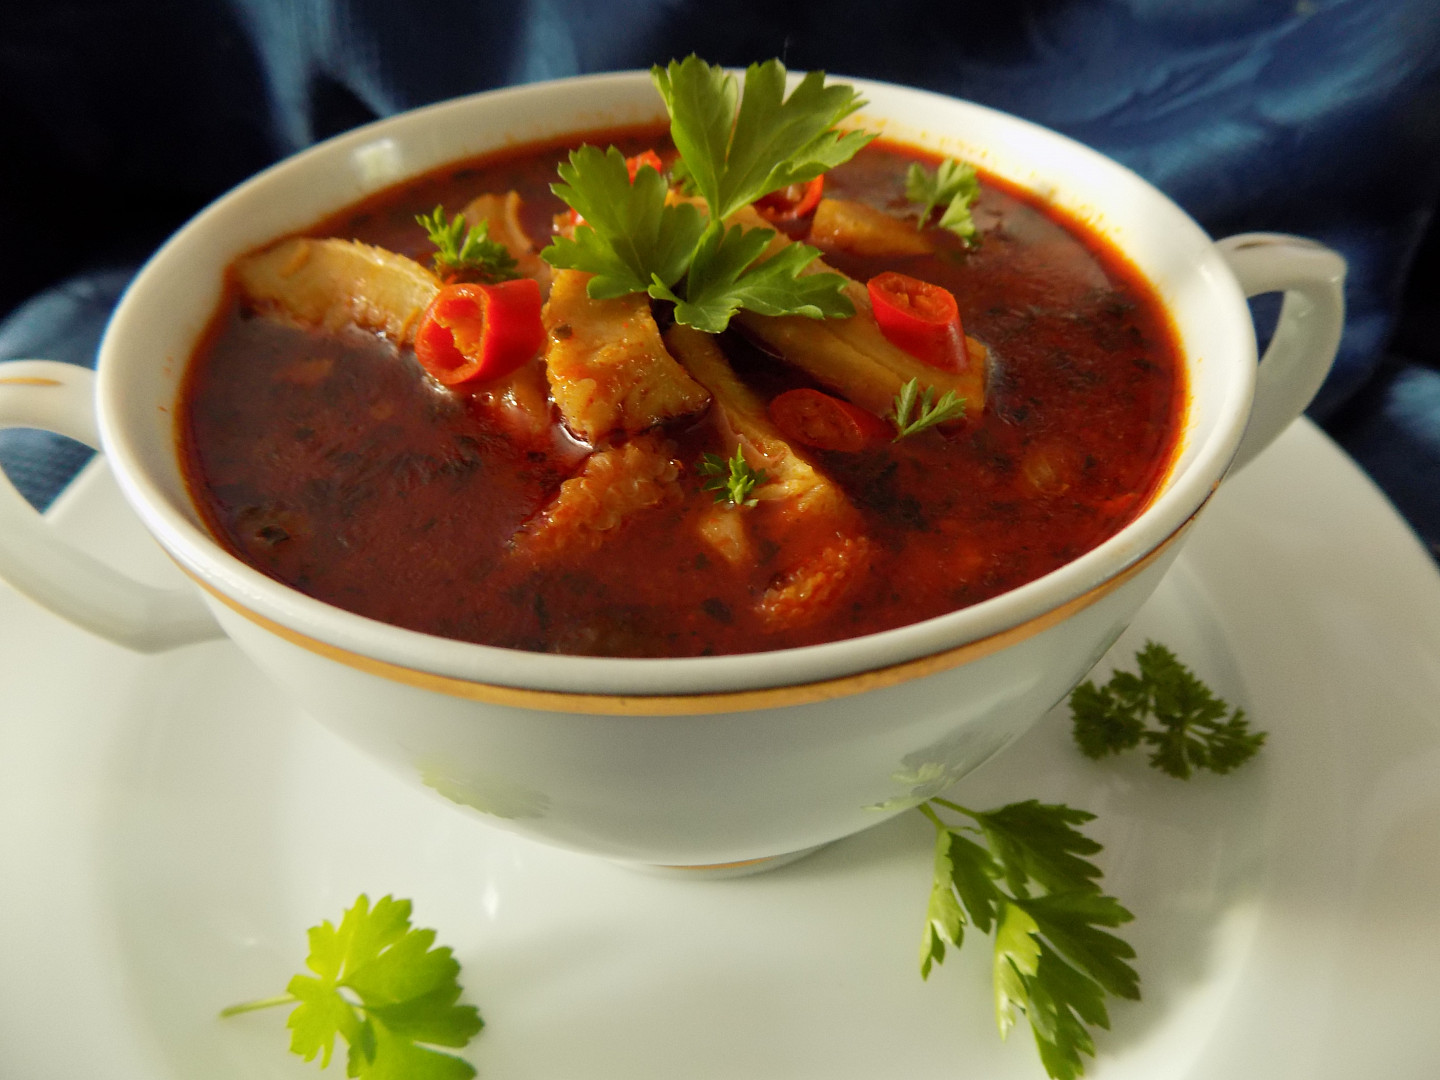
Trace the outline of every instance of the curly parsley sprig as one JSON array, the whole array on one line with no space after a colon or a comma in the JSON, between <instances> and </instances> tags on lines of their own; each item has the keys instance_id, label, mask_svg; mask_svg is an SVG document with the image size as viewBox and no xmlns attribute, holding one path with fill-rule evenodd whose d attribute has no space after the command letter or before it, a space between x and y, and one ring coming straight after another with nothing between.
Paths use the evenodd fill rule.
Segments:
<instances>
[{"instance_id":1,"label":"curly parsley sprig","mask_svg":"<svg viewBox=\"0 0 1440 1080\"><path fill-rule=\"evenodd\" d=\"M966 411L966 399L958 396L952 389L935 401L935 387L927 387L921 392L918 378L913 378L904 384L894 400L894 408L890 418L897 433L892 441L905 437L950 421L964 418Z\"/></svg>"},{"instance_id":2,"label":"curly parsley sprig","mask_svg":"<svg viewBox=\"0 0 1440 1080\"><path fill-rule=\"evenodd\" d=\"M1134 916L1099 887L1100 869L1086 859L1102 847L1077 829L1095 816L1067 806L1029 800L982 812L936 797L918 808L936 827L934 874L921 953L922 978L945 959L947 947L960 948L967 924L984 934L994 931L993 977L997 1023L1003 1038L1015 1026L1018 1009L1029 1020L1046 1073L1056 1080L1073 1080L1083 1073L1083 1055L1094 1055L1096 1046L1086 1026L1110 1027L1105 995L1139 1000L1139 976L1127 962L1136 955L1131 945L1106 930L1130 922ZM950 825L939 815L941 809L965 816L972 824Z\"/></svg>"},{"instance_id":3,"label":"curly parsley sprig","mask_svg":"<svg viewBox=\"0 0 1440 1080\"><path fill-rule=\"evenodd\" d=\"M696 469L705 478L702 482L702 489L713 492L716 502L728 502L735 506L754 506L758 501L749 494L754 489L767 481L766 470L754 470L745 459L738 445L733 457L728 460L717 454L705 453Z\"/></svg>"},{"instance_id":4,"label":"curly parsley sprig","mask_svg":"<svg viewBox=\"0 0 1440 1080\"><path fill-rule=\"evenodd\" d=\"M430 215L420 214L415 217L437 249L432 257L438 272L468 273L486 284L493 284L519 277L517 261L503 244L490 238L488 221L468 228L463 214L457 214L447 221L443 206L437 206Z\"/></svg>"},{"instance_id":5,"label":"curly parsley sprig","mask_svg":"<svg viewBox=\"0 0 1440 1080\"><path fill-rule=\"evenodd\" d=\"M1187 779L1196 768L1224 774L1252 759L1266 740L1266 732L1251 730L1242 708L1232 710L1165 647L1150 640L1136 655L1138 674L1116 670L1103 688L1087 679L1070 694L1074 738L1081 751L1095 760L1145 743L1150 749L1150 764L1176 778Z\"/></svg>"},{"instance_id":6,"label":"curly parsley sprig","mask_svg":"<svg viewBox=\"0 0 1440 1080\"><path fill-rule=\"evenodd\" d=\"M945 206L937 224L970 243L975 241L977 230L969 210L980 192L978 176L973 166L953 159L945 159L932 173L917 162L909 166L906 182L906 198L920 205L918 220L922 227L928 224L933 212L937 206Z\"/></svg>"},{"instance_id":7,"label":"curly parsley sprig","mask_svg":"<svg viewBox=\"0 0 1440 1080\"><path fill-rule=\"evenodd\" d=\"M432 1047L463 1048L484 1026L474 1006L460 1005L459 966L448 947L434 948L435 931L410 927L411 901L385 896L372 907L367 896L361 895L336 927L327 920L308 931L309 953L305 962L311 973L292 976L284 995L225 1008L222 1018L273 1006L294 1005L286 1025L292 1030L290 1050L309 1062L319 1056L321 1069L329 1066L337 1035L348 1044L346 1076L365 1080L404 1077L408 1080L469 1080L476 1071L467 1061Z\"/></svg>"},{"instance_id":8,"label":"curly parsley sprig","mask_svg":"<svg viewBox=\"0 0 1440 1080\"><path fill-rule=\"evenodd\" d=\"M729 215L769 193L808 180L849 159L874 136L860 131L841 132L835 126L864 103L849 85L825 85L823 72L808 72L787 98L785 67L777 60L751 65L745 72L743 96L734 74L692 56L650 72L669 112L671 136L681 158L671 169L705 204L668 202L666 181L655 171L640 169L632 182L619 150L581 146L559 168L561 182L551 189L584 219L571 237L559 236L540 255L554 266L592 273L587 292L596 299L641 292L676 304L675 320L709 333L720 333L741 307L765 315L795 314L817 319L853 316L855 306L842 292L846 279L834 273L801 274L820 253L806 244L791 244L767 259L761 259L775 231L725 225Z\"/></svg>"}]
</instances>

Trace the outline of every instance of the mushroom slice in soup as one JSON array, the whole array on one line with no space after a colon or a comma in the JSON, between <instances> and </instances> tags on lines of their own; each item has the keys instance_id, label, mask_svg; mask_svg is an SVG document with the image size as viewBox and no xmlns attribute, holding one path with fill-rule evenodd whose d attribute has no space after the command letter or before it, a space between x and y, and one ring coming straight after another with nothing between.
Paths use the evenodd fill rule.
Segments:
<instances>
[{"instance_id":1,"label":"mushroom slice in soup","mask_svg":"<svg viewBox=\"0 0 1440 1080\"><path fill-rule=\"evenodd\" d=\"M677 323L666 334L667 343L687 369L712 393L718 411L717 422L731 449L737 445L752 468L764 470L766 480L752 491L753 497L778 528L779 568L756 606L761 618L774 629L800 625L827 614L863 576L869 565L869 542L861 532L861 518L840 487L804 459L788 444L768 416L765 402L739 379L712 336ZM701 537L732 566L752 557L757 545L746 528L748 508L716 505L700 522Z\"/></svg>"},{"instance_id":2,"label":"mushroom slice in soup","mask_svg":"<svg viewBox=\"0 0 1440 1080\"><path fill-rule=\"evenodd\" d=\"M423 313L440 288L439 278L418 262L384 249L359 242L335 239L292 238L237 261L234 269L235 279L249 302L259 310L279 313L299 323L335 331L349 324L383 333L398 344L408 344Z\"/></svg>"},{"instance_id":3,"label":"mushroom slice in soup","mask_svg":"<svg viewBox=\"0 0 1440 1080\"><path fill-rule=\"evenodd\" d=\"M594 446L615 434L634 435L671 420L701 412L709 405L710 395L667 352L645 294L639 293L612 299L591 299L585 290L591 275L573 270L556 271L552 291L542 314L547 336L543 354L552 396L568 429Z\"/></svg>"},{"instance_id":4,"label":"mushroom slice in soup","mask_svg":"<svg viewBox=\"0 0 1440 1080\"><path fill-rule=\"evenodd\" d=\"M518 550L540 559L597 548L634 514L681 498L680 465L673 457L674 446L658 435L642 435L620 446L604 448L588 456L578 474L563 482L554 498L517 533L514 540Z\"/></svg>"}]
</instances>

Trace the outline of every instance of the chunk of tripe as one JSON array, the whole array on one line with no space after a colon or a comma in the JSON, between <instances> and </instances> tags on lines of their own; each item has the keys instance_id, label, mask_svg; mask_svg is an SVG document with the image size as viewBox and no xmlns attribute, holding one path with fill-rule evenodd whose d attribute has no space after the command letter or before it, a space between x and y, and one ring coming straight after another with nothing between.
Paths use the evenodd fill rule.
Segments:
<instances>
[{"instance_id":1,"label":"chunk of tripe","mask_svg":"<svg viewBox=\"0 0 1440 1080\"><path fill-rule=\"evenodd\" d=\"M790 543L781 535L780 569L759 598L756 609L764 622L775 629L798 626L825 615L847 594L869 566L869 543L860 531L861 519L841 489L793 450L769 418L764 401L740 381L712 336L678 323L666 332L666 340L678 360L713 394L718 423L732 452L737 445L750 467L765 470L766 480L750 493L761 504L769 503L795 535L807 537L807 543ZM700 521L700 534L716 553L734 566L754 559L755 546L745 529L747 509L716 504Z\"/></svg>"},{"instance_id":2,"label":"chunk of tripe","mask_svg":"<svg viewBox=\"0 0 1440 1080\"><path fill-rule=\"evenodd\" d=\"M488 412L513 439L532 442L540 449L549 442L552 421L548 389L543 371L538 361L533 359L510 374L481 384L470 391L472 406Z\"/></svg>"},{"instance_id":3,"label":"chunk of tripe","mask_svg":"<svg viewBox=\"0 0 1440 1080\"><path fill-rule=\"evenodd\" d=\"M743 509L727 502L716 502L704 512L698 524L699 534L712 551L734 567L754 563L754 546L745 527Z\"/></svg>"},{"instance_id":4,"label":"chunk of tripe","mask_svg":"<svg viewBox=\"0 0 1440 1080\"><path fill-rule=\"evenodd\" d=\"M869 541L863 536L837 536L833 540L792 563L772 580L760 598L757 609L764 622L772 628L796 627L815 621L831 611L842 602L868 570L871 556Z\"/></svg>"},{"instance_id":5,"label":"chunk of tripe","mask_svg":"<svg viewBox=\"0 0 1440 1080\"><path fill-rule=\"evenodd\" d=\"M751 468L765 470L768 480L751 491L751 496L761 501L790 499L806 514L821 514L851 521L854 513L841 489L796 453L770 419L765 402L739 379L712 335L678 323L667 331L665 340L684 367L712 394L718 411L716 418L729 443L731 453L737 444Z\"/></svg>"},{"instance_id":6,"label":"chunk of tripe","mask_svg":"<svg viewBox=\"0 0 1440 1080\"><path fill-rule=\"evenodd\" d=\"M710 396L668 353L643 292L612 299L592 300L585 290L591 275L573 270L558 270L542 315L547 337L543 353L551 394L569 430L593 445L617 434L632 435L677 418L697 413L708 407Z\"/></svg>"},{"instance_id":7,"label":"chunk of tripe","mask_svg":"<svg viewBox=\"0 0 1440 1080\"><path fill-rule=\"evenodd\" d=\"M918 380L921 390L933 386L937 399L950 390L966 400L966 413L978 413L984 406L988 349L976 339L966 337L968 366L963 372L947 371L928 365L889 342L878 327L865 285L847 278L844 290L856 309L854 317L817 320L801 316L764 316L742 309L735 318L739 326L767 349L810 374L817 381L856 404L882 417L890 412L900 388L912 378ZM765 227L765 222L749 207L728 219L747 227ZM818 258L804 272L837 272ZM772 240L766 254L772 254L789 241L781 234Z\"/></svg>"},{"instance_id":8,"label":"chunk of tripe","mask_svg":"<svg viewBox=\"0 0 1440 1080\"><path fill-rule=\"evenodd\" d=\"M593 453L585 461L579 473L562 483L554 498L514 536L516 548L543 560L565 553L593 550L617 533L618 528L637 513L679 499L683 493L679 481L681 466L673 457L674 447L666 440L652 433Z\"/></svg>"},{"instance_id":9,"label":"chunk of tripe","mask_svg":"<svg viewBox=\"0 0 1440 1080\"><path fill-rule=\"evenodd\" d=\"M534 278L541 283L542 291L549 290L553 269L535 252L533 244L520 219L522 200L518 192L512 190L504 194L482 194L463 207L463 216L470 226L488 225L488 237L502 244L517 262L517 271L524 276Z\"/></svg>"},{"instance_id":10,"label":"chunk of tripe","mask_svg":"<svg viewBox=\"0 0 1440 1080\"><path fill-rule=\"evenodd\" d=\"M808 238L811 243L826 250L837 250L864 256L884 257L927 254L934 250L933 244L916 226L915 222L897 217L863 202L826 198L822 198L814 211Z\"/></svg>"},{"instance_id":11,"label":"chunk of tripe","mask_svg":"<svg viewBox=\"0 0 1440 1080\"><path fill-rule=\"evenodd\" d=\"M250 303L260 310L275 312L302 324L334 331L348 325L381 332L399 344L409 343L421 316L441 286L433 272L410 258L360 242L335 239L292 238L236 262L233 276Z\"/></svg>"}]
</instances>

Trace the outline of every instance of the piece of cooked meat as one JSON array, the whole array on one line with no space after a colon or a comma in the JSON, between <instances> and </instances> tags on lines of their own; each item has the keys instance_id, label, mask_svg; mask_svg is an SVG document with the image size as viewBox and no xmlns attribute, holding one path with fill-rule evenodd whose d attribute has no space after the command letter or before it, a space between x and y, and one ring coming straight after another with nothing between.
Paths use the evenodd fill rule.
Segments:
<instances>
[{"instance_id":1,"label":"piece of cooked meat","mask_svg":"<svg viewBox=\"0 0 1440 1080\"><path fill-rule=\"evenodd\" d=\"M831 611L850 591L858 578L868 567L871 554L869 541L863 536L837 536L834 540L789 566L774 579L761 596L757 609L762 619L773 628L795 627L812 621Z\"/></svg>"},{"instance_id":2,"label":"piece of cooked meat","mask_svg":"<svg viewBox=\"0 0 1440 1080\"><path fill-rule=\"evenodd\" d=\"M758 504L767 505L781 524L779 560L782 566L761 597L756 610L764 622L776 629L798 626L830 612L869 570L870 542L860 533L861 519L841 488L804 459L786 441L770 419L764 401L740 381L712 336L678 323L667 331L666 340L676 356L713 395L720 427L733 447L738 445L751 468L764 469L767 479L751 492ZM700 536L732 566L751 557L756 547L747 533L748 511L732 507L720 507L700 519Z\"/></svg>"},{"instance_id":3,"label":"piece of cooked meat","mask_svg":"<svg viewBox=\"0 0 1440 1080\"><path fill-rule=\"evenodd\" d=\"M765 470L767 479L750 493L758 500L793 500L802 513L834 517L837 523L855 524L855 513L841 489L817 470L790 446L768 415L766 403L740 380L712 336L679 323L668 329L665 339L686 369L710 392L719 410L718 423L733 445L739 445L752 468Z\"/></svg>"},{"instance_id":4,"label":"piece of cooked meat","mask_svg":"<svg viewBox=\"0 0 1440 1080\"><path fill-rule=\"evenodd\" d=\"M659 436L650 433L631 440L620 446L603 449L589 456L578 473L562 483L554 498L515 535L515 546L541 559L547 559L564 552L594 550L636 513L682 497L680 463L673 458L674 446Z\"/></svg>"},{"instance_id":5,"label":"piece of cooked meat","mask_svg":"<svg viewBox=\"0 0 1440 1080\"><path fill-rule=\"evenodd\" d=\"M543 315L547 338L543 354L552 396L569 430L594 445L617 433L633 435L671 420L700 412L709 405L710 395L667 352L645 294L639 293L612 299L595 300L585 292L591 275L573 270L558 270Z\"/></svg>"},{"instance_id":6,"label":"piece of cooked meat","mask_svg":"<svg viewBox=\"0 0 1440 1080\"><path fill-rule=\"evenodd\" d=\"M383 332L399 345L411 344L417 324L442 285L437 276L426 267L406 257L359 242L330 239L293 238L237 262L234 276L251 304L258 309L282 315L298 323L334 331L348 325ZM508 375L468 390L477 406L488 410L515 436L539 440L548 430L551 419L545 376L533 362ZM321 381L334 361L309 359L291 365L281 376L290 382Z\"/></svg>"},{"instance_id":7,"label":"piece of cooked meat","mask_svg":"<svg viewBox=\"0 0 1440 1080\"><path fill-rule=\"evenodd\" d=\"M706 510L698 524L699 533L708 546L726 562L736 567L755 562L754 547L745 526L743 515L744 509L729 503L716 503Z\"/></svg>"},{"instance_id":8,"label":"piece of cooked meat","mask_svg":"<svg viewBox=\"0 0 1440 1080\"><path fill-rule=\"evenodd\" d=\"M419 319L441 286L437 277L420 263L401 255L360 242L335 239L291 238L236 262L234 277L250 303L261 311L277 312L301 324L335 330L350 325L384 333L399 345L410 342Z\"/></svg>"},{"instance_id":9,"label":"piece of cooked meat","mask_svg":"<svg viewBox=\"0 0 1440 1080\"><path fill-rule=\"evenodd\" d=\"M532 360L510 374L468 390L473 407L485 410L514 438L527 441L541 447L550 441L551 409L545 376L538 360Z\"/></svg>"}]
</instances>

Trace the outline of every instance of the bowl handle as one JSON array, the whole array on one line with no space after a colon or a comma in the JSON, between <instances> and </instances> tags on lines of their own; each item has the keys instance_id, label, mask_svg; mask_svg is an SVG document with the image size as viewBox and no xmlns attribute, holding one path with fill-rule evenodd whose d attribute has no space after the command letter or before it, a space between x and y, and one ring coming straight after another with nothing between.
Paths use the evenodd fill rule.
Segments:
<instances>
[{"instance_id":1,"label":"bowl handle","mask_svg":"<svg viewBox=\"0 0 1440 1080\"><path fill-rule=\"evenodd\" d=\"M1280 316L1270 343L1261 360L1251 416L1231 470L1245 466L1301 414L1318 391L1334 361L1343 328L1345 261L1338 253L1314 241L1292 235L1265 233L1238 234L1216 242L1219 250L1247 297L1278 290L1284 294Z\"/></svg>"},{"instance_id":2,"label":"bowl handle","mask_svg":"<svg viewBox=\"0 0 1440 1080\"><path fill-rule=\"evenodd\" d=\"M1 472L0 475L0 578L57 615L118 644L142 652L156 652L223 634L193 588L163 589L143 584L59 540L51 528ZM17 361L0 364L0 429L18 427L37 428L64 435L98 449L99 441L94 409L94 372L74 365L44 361Z\"/></svg>"}]
</instances>

